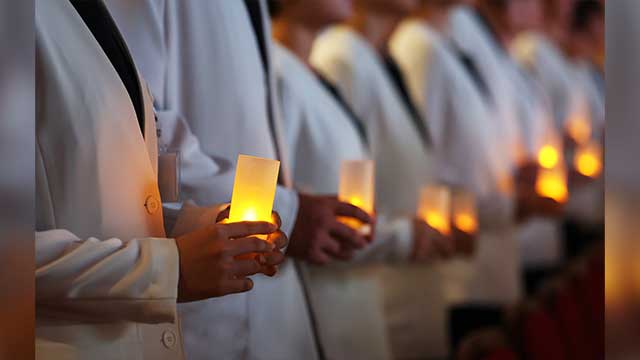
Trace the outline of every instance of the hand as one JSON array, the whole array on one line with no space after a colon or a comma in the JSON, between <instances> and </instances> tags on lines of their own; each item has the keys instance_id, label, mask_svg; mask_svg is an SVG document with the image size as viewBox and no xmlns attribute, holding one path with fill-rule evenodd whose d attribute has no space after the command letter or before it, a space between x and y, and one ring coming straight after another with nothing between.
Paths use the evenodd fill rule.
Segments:
<instances>
[{"instance_id":1,"label":"hand","mask_svg":"<svg viewBox=\"0 0 640 360\"><path fill-rule=\"evenodd\" d=\"M180 277L178 287L178 302L187 302L201 300L212 297L217 297L250 290L253 286L253 282L247 277L258 273L262 266L254 259L235 259L239 256L254 253L266 253L274 250L276 245L253 236L259 234L268 234L273 235L277 230L277 225L265 222L243 222L230 224L212 224L200 229L177 238L176 243L178 248L180 263Z\"/></svg>"},{"instance_id":2,"label":"hand","mask_svg":"<svg viewBox=\"0 0 640 360\"><path fill-rule=\"evenodd\" d=\"M452 235L454 239L455 248L455 252L464 256L469 257L473 256L476 246L476 242L477 234L470 234L459 229L453 226L452 231Z\"/></svg>"},{"instance_id":3,"label":"hand","mask_svg":"<svg viewBox=\"0 0 640 360\"><path fill-rule=\"evenodd\" d=\"M343 260L348 260L352 258L354 250L362 248L368 244L367 237L361 234L356 230L338 221L337 217L342 216L355 218L365 224L374 225L374 219L362 210L350 204L338 201L335 196L313 196L299 193L299 207L298 214L291 238L290 244L287 250L287 255L318 265L325 265L334 259Z\"/></svg>"},{"instance_id":4,"label":"hand","mask_svg":"<svg viewBox=\"0 0 640 360\"><path fill-rule=\"evenodd\" d=\"M277 273L278 267L285 259L282 249L288 244L288 239L282 231L278 230L268 236L267 241L275 245L275 249L271 252L260 254L247 254L235 257L238 259L254 259L262 266L259 272L271 277ZM230 206L218 214L216 222L221 222L229 218L230 210ZM272 214L272 221L279 229L281 226L281 218L277 212L273 211Z\"/></svg>"},{"instance_id":5,"label":"hand","mask_svg":"<svg viewBox=\"0 0 640 360\"><path fill-rule=\"evenodd\" d=\"M442 258L448 258L454 254L454 247L450 236L443 235L437 230L428 225L424 220L415 218L413 221L414 237L414 244L410 259L416 262L427 262Z\"/></svg>"}]
</instances>

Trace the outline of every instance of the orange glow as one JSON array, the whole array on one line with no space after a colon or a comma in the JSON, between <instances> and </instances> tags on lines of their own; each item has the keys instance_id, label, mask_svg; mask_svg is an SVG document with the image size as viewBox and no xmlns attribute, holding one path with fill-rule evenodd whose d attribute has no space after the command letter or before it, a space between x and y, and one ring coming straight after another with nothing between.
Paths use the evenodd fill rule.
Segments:
<instances>
[{"instance_id":1,"label":"orange glow","mask_svg":"<svg viewBox=\"0 0 640 360\"><path fill-rule=\"evenodd\" d=\"M244 155L239 155L238 158L231 203L229 222L252 221L262 221L273 222L272 215L272 210L277 183L280 162L275 160L266 159Z\"/></svg>"},{"instance_id":2,"label":"orange glow","mask_svg":"<svg viewBox=\"0 0 640 360\"><path fill-rule=\"evenodd\" d=\"M577 143L580 144L584 144L588 142L591 136L592 129L589 121L584 117L580 116L576 116L569 120L566 126L568 135Z\"/></svg>"},{"instance_id":3,"label":"orange glow","mask_svg":"<svg viewBox=\"0 0 640 360\"><path fill-rule=\"evenodd\" d=\"M431 227L445 235L449 234L451 229L450 219L451 203L451 194L448 187L441 185L427 185L421 189L419 206L418 207L417 216L422 219Z\"/></svg>"},{"instance_id":4,"label":"orange glow","mask_svg":"<svg viewBox=\"0 0 640 360\"><path fill-rule=\"evenodd\" d=\"M466 233L471 234L476 233L478 225L475 217L470 214L457 214L454 220L456 228Z\"/></svg>"},{"instance_id":5,"label":"orange glow","mask_svg":"<svg viewBox=\"0 0 640 360\"><path fill-rule=\"evenodd\" d=\"M554 146L550 145L544 145L540 150L538 154L538 161L540 166L544 168L549 169L554 168L558 163L560 158L558 150Z\"/></svg>"},{"instance_id":6,"label":"orange glow","mask_svg":"<svg viewBox=\"0 0 640 360\"><path fill-rule=\"evenodd\" d=\"M594 142L592 142L579 148L574 157L574 166L579 173L586 176L594 178L598 176L602 171L602 150L600 145Z\"/></svg>"},{"instance_id":7,"label":"orange glow","mask_svg":"<svg viewBox=\"0 0 640 360\"><path fill-rule=\"evenodd\" d=\"M346 202L358 207L371 215L374 213L375 183L375 163L371 160L348 160L341 163L339 185L338 199L343 202ZM355 229L360 230L361 233L366 234L370 233L370 228L358 220L353 218L345 217L337 217L339 221Z\"/></svg>"},{"instance_id":8,"label":"orange glow","mask_svg":"<svg viewBox=\"0 0 640 360\"><path fill-rule=\"evenodd\" d=\"M566 202L568 198L567 180L564 169L559 166L553 169L540 169L536 182L536 191L540 196L550 198L560 203Z\"/></svg>"},{"instance_id":9,"label":"orange glow","mask_svg":"<svg viewBox=\"0 0 640 360\"><path fill-rule=\"evenodd\" d=\"M477 211L476 200L474 194L468 191L458 190L453 195L452 203L454 223L456 228L468 234L472 234L476 233L478 228Z\"/></svg>"}]
</instances>

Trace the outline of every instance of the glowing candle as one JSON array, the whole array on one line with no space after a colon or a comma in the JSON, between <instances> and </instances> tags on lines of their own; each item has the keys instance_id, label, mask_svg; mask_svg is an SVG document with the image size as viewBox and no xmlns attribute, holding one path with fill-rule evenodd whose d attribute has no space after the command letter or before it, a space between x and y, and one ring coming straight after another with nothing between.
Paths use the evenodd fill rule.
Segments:
<instances>
[{"instance_id":1,"label":"glowing candle","mask_svg":"<svg viewBox=\"0 0 640 360\"><path fill-rule=\"evenodd\" d=\"M546 144L539 149L538 156L538 162L541 167L547 169L551 169L555 167L559 163L560 159L560 153L557 147L551 144Z\"/></svg>"},{"instance_id":2,"label":"glowing candle","mask_svg":"<svg viewBox=\"0 0 640 360\"><path fill-rule=\"evenodd\" d=\"M552 169L540 169L537 176L535 188L536 187L537 194L543 197L550 198L560 203L562 203L566 201L568 197L567 180L566 172L562 166L557 166Z\"/></svg>"},{"instance_id":3,"label":"glowing candle","mask_svg":"<svg viewBox=\"0 0 640 360\"><path fill-rule=\"evenodd\" d=\"M428 225L437 230L442 234L446 235L450 233L450 228L451 194L449 188L443 185L426 185L421 190L418 211L418 217L423 219Z\"/></svg>"},{"instance_id":4,"label":"glowing candle","mask_svg":"<svg viewBox=\"0 0 640 360\"><path fill-rule=\"evenodd\" d=\"M338 199L343 202L346 202L358 207L373 216L374 210L375 184L375 166L373 160L346 160L341 163L339 184ZM360 229L364 232L370 231L366 229L362 229L362 224L354 218L340 217L340 221L356 229Z\"/></svg>"},{"instance_id":5,"label":"glowing candle","mask_svg":"<svg viewBox=\"0 0 640 360\"><path fill-rule=\"evenodd\" d=\"M602 147L596 142L591 142L578 148L574 157L574 167L579 173L585 176L595 178L602 172Z\"/></svg>"},{"instance_id":6,"label":"glowing candle","mask_svg":"<svg viewBox=\"0 0 640 360\"><path fill-rule=\"evenodd\" d=\"M454 224L456 228L468 234L474 234L477 230L478 226L476 202L473 194L467 191L458 191L454 193L452 202L453 206L453 212Z\"/></svg>"},{"instance_id":7,"label":"glowing candle","mask_svg":"<svg viewBox=\"0 0 640 360\"><path fill-rule=\"evenodd\" d=\"M238 157L230 211L229 222L252 221L263 221L272 222L272 210L277 183L280 163L279 161L244 155L239 155Z\"/></svg>"}]
</instances>

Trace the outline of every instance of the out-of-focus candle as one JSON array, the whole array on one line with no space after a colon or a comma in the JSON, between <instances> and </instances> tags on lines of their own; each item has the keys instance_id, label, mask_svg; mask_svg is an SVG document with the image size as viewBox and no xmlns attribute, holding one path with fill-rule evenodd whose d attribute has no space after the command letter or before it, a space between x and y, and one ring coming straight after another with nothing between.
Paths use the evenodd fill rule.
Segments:
<instances>
[{"instance_id":1,"label":"out-of-focus candle","mask_svg":"<svg viewBox=\"0 0 640 360\"><path fill-rule=\"evenodd\" d=\"M375 165L373 160L346 160L341 163L339 184L338 199L343 202L349 203L360 208L372 216L374 212L375 184ZM356 229L360 229L364 232L369 231L366 229L362 229L362 223L354 218L344 217L339 217L340 221Z\"/></svg>"},{"instance_id":2,"label":"out-of-focus candle","mask_svg":"<svg viewBox=\"0 0 640 360\"><path fill-rule=\"evenodd\" d=\"M471 192L459 190L454 193L452 202L453 206L453 214L454 224L456 228L468 234L475 234L478 228L477 211L475 197Z\"/></svg>"},{"instance_id":3,"label":"out-of-focus candle","mask_svg":"<svg viewBox=\"0 0 640 360\"><path fill-rule=\"evenodd\" d=\"M237 163L235 178L230 209L229 222L252 221L263 221L272 222L272 210L276 189L279 170L280 162L276 160L267 159L244 155L239 155Z\"/></svg>"},{"instance_id":4,"label":"out-of-focus candle","mask_svg":"<svg viewBox=\"0 0 640 360\"><path fill-rule=\"evenodd\" d=\"M559 163L560 159L560 153L557 147L551 144L546 144L541 147L538 153L538 162L541 167L547 169L551 169L555 167Z\"/></svg>"},{"instance_id":5,"label":"out-of-focus candle","mask_svg":"<svg viewBox=\"0 0 640 360\"><path fill-rule=\"evenodd\" d=\"M576 143L580 144L584 144L588 142L591 137L592 131L591 123L589 121L585 116L581 116L575 115L566 123L566 130L569 135Z\"/></svg>"},{"instance_id":6,"label":"out-of-focus candle","mask_svg":"<svg viewBox=\"0 0 640 360\"><path fill-rule=\"evenodd\" d=\"M579 173L585 176L595 178L602 172L602 148L599 143L592 141L585 145L579 147L574 156L574 167Z\"/></svg>"},{"instance_id":7,"label":"out-of-focus candle","mask_svg":"<svg viewBox=\"0 0 640 360\"><path fill-rule=\"evenodd\" d=\"M450 233L451 226L450 222L451 202L451 193L449 187L442 185L427 185L422 188L420 194L420 199L418 209L418 217L422 219L431 227L437 230L442 234L446 235Z\"/></svg>"},{"instance_id":8,"label":"out-of-focus candle","mask_svg":"<svg viewBox=\"0 0 640 360\"><path fill-rule=\"evenodd\" d=\"M535 186L537 194L543 197L550 198L560 203L562 203L566 201L568 197L567 178L566 172L562 166L557 166L551 169L540 169L538 173Z\"/></svg>"}]
</instances>

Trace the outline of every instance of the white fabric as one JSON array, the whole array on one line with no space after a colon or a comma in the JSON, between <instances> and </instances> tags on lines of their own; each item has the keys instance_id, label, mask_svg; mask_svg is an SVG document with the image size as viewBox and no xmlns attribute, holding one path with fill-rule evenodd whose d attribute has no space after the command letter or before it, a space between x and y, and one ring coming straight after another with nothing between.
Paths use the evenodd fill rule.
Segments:
<instances>
[{"instance_id":1,"label":"white fabric","mask_svg":"<svg viewBox=\"0 0 640 360\"><path fill-rule=\"evenodd\" d=\"M68 1L37 1L36 6L36 72L37 76L36 175L36 351L38 359L182 359L180 332L175 323L178 271L178 254L174 240L165 238L156 174L157 153L152 105L143 80L139 78L144 99L145 126L143 138L130 98L116 71L80 17ZM171 349L162 345L163 332L172 332L175 342Z\"/></svg>"},{"instance_id":2,"label":"white fabric","mask_svg":"<svg viewBox=\"0 0 640 360\"><path fill-rule=\"evenodd\" d=\"M231 196L235 162L239 153L276 159L275 144L270 134L266 103L267 86L272 86L271 78L265 79L255 36L243 1L209 0L107 0L143 72L149 79L155 95L162 145L181 153L182 199L203 206L228 202ZM255 277L252 292L187 304L180 304L179 311L185 338L185 352L190 359L292 359L313 357L315 350L301 290L295 270L290 264L284 264L275 278ZM274 207L282 217L284 231L290 235L297 215L298 197L294 191L278 186ZM269 22L264 1L260 0L266 37L270 38ZM281 152L281 170L287 183L289 176L288 163L285 152ZM276 141L282 142L279 115L276 108ZM214 216L205 212L204 220Z\"/></svg>"},{"instance_id":3,"label":"white fabric","mask_svg":"<svg viewBox=\"0 0 640 360\"><path fill-rule=\"evenodd\" d=\"M423 117L432 130L437 156L444 172L451 174L448 181L474 192L477 198L480 227L477 242L477 251L471 263L458 261L448 264L444 268L446 298L451 303L470 301L492 301L502 303L514 302L520 294L519 247L512 234L514 207L514 201L510 186L512 165L511 159L505 157L504 134L500 129L502 123L496 120L484 103L481 95L459 60L441 36L424 22L417 20L407 20L398 27L391 41L391 52L403 71L412 97Z\"/></svg>"},{"instance_id":4,"label":"white fabric","mask_svg":"<svg viewBox=\"0 0 640 360\"><path fill-rule=\"evenodd\" d=\"M379 217L376 238L372 247L365 250L367 259L381 259L407 261L413 245L412 221L417 207L418 196L421 186L437 178L434 174L435 162L432 150L424 144L407 108L388 74L383 61L372 47L360 35L346 27L342 26L328 30L317 40L313 50L312 63L336 85L356 114L363 122L368 136L370 149L376 162L376 200ZM435 266L397 267L389 266L381 272L380 281L387 325L393 356L409 351L415 356L438 356L443 353L436 349L445 349L446 317L440 278ZM423 286L406 278L415 271L434 280ZM424 345L426 339L430 352L418 352L416 348ZM416 290L426 291L431 295L414 297ZM362 294L358 301L366 304L368 299ZM420 307L422 316L415 316L416 307ZM444 339L436 348L433 339ZM402 298L402 308L394 300L398 297ZM391 288L400 292L390 293ZM392 253L384 255L383 250Z\"/></svg>"},{"instance_id":5,"label":"white fabric","mask_svg":"<svg viewBox=\"0 0 640 360\"><path fill-rule=\"evenodd\" d=\"M552 101L554 120L558 132L564 132L568 122L575 118L585 119L592 125L592 137L597 141L601 140L604 122L604 106L603 99L597 95L597 89L592 88L593 83L588 79L589 75L582 64L571 62L553 42L544 35L539 33L526 33L519 36L514 43L511 51L515 58L537 79ZM591 223L597 223L602 221L604 201L603 195L602 178L598 181L578 188L570 189L571 196L566 207L566 213L572 218ZM567 153L565 155L571 156L573 154ZM572 159L568 159L570 166Z\"/></svg>"},{"instance_id":6,"label":"white fabric","mask_svg":"<svg viewBox=\"0 0 640 360\"><path fill-rule=\"evenodd\" d=\"M276 74L287 141L290 147L293 177L296 187L313 194L336 194L338 190L340 163L345 160L367 159L367 151L355 127L344 110L308 67L286 48L276 44L274 68ZM328 359L390 359L376 280L364 273L358 273L342 266L317 267L305 265L304 273L318 327L321 343Z\"/></svg>"}]
</instances>

